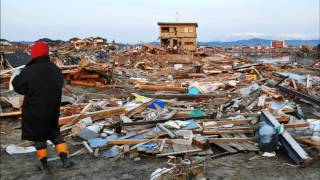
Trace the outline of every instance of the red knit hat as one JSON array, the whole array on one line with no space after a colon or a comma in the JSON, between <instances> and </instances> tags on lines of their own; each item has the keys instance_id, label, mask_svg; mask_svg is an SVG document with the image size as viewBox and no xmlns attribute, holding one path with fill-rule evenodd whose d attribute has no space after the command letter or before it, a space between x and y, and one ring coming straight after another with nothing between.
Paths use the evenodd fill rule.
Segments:
<instances>
[{"instance_id":1,"label":"red knit hat","mask_svg":"<svg viewBox=\"0 0 320 180\"><path fill-rule=\"evenodd\" d=\"M31 51L31 58L32 60L38 57L49 56L49 48L48 46L44 41L40 40L38 41L33 45L32 44Z\"/></svg>"}]
</instances>

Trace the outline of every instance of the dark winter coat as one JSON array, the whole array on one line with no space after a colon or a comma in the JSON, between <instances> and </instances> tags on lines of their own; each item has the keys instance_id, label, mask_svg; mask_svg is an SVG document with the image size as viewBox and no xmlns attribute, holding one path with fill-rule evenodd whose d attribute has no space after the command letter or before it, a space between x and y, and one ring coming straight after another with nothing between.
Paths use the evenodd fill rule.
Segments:
<instances>
[{"instance_id":1,"label":"dark winter coat","mask_svg":"<svg viewBox=\"0 0 320 180\"><path fill-rule=\"evenodd\" d=\"M16 76L12 82L13 87L16 92L25 96L22 108L22 139L34 141L45 141L49 139L53 139L60 135L60 130L58 125L61 97L61 93L63 85L63 79L61 71L57 66L50 61L49 57L40 57L31 61L18 76Z\"/></svg>"}]
</instances>

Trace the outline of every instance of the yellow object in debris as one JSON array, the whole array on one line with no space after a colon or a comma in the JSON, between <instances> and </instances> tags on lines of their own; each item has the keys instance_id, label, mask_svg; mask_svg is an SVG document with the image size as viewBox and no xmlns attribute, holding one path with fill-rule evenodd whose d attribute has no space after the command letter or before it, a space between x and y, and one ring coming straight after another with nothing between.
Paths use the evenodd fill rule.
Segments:
<instances>
[{"instance_id":1,"label":"yellow object in debris","mask_svg":"<svg viewBox=\"0 0 320 180\"><path fill-rule=\"evenodd\" d=\"M135 101L138 102L145 102L148 98L144 96L136 96Z\"/></svg>"},{"instance_id":2,"label":"yellow object in debris","mask_svg":"<svg viewBox=\"0 0 320 180\"><path fill-rule=\"evenodd\" d=\"M246 80L256 80L257 78L257 76L252 74L248 75L245 75Z\"/></svg>"}]
</instances>

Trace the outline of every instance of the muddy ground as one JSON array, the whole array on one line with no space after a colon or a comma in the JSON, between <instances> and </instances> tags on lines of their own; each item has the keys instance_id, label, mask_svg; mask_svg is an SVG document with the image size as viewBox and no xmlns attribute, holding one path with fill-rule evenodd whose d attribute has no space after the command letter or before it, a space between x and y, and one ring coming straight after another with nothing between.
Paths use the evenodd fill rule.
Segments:
<instances>
[{"instance_id":1,"label":"muddy ground","mask_svg":"<svg viewBox=\"0 0 320 180\"><path fill-rule=\"evenodd\" d=\"M152 157L141 157L141 160L135 161L131 159L124 159L115 161L105 158L97 158L87 154L82 154L72 158L76 165L66 171L60 167L61 165L59 160L49 162L53 173L49 176L42 174L37 168L37 161L33 153L13 155L8 155L3 147L1 150L1 180L19 179L23 180L28 179L55 179L59 180L68 179L115 179L147 179L152 172L158 168L166 164L166 158L161 159ZM255 153L237 153L239 154L229 155L216 159L208 160L205 165L205 175L210 179L215 179L219 180L226 179L272 179L293 180L298 179L309 180L318 180L320 176L320 160L317 158L311 166L303 168L293 166L291 161L285 155L280 153L276 158L264 158ZM15 144L20 142L20 129L13 129L19 126L19 121L14 120L10 121L1 121L1 148L8 144ZM83 147L79 146L71 146L71 151L74 152ZM50 158L56 156L51 146L49 153Z\"/></svg>"},{"instance_id":2,"label":"muddy ground","mask_svg":"<svg viewBox=\"0 0 320 180\"><path fill-rule=\"evenodd\" d=\"M59 180L68 179L73 179L77 180L86 179L105 179L109 180L126 179L148 179L149 175L155 170L160 167L166 165L167 158L144 157L140 156L141 160L135 161L132 159L123 159L115 161L105 158L97 158L87 154L77 155L71 159L77 164L68 170L62 169L59 160L49 162L52 173L50 176L44 174L37 169L37 161L33 153L14 155L8 155L3 147L9 144L17 144L21 142L21 133L19 128L20 124L20 120L0 120L0 128L1 136L0 140L1 146L1 180L22 179L20 180L31 179L37 180L40 179L55 179ZM220 180L227 179L235 179L233 180L248 179L270 179L293 180L298 179L309 180L319 180L320 174L320 159L315 159L313 165L303 168L294 166L292 162L287 158L286 154L278 154L276 158L264 158L257 154L252 153L240 153L209 160L205 164L205 171L204 173L207 178ZM71 153L83 147L82 146L70 146ZM52 147L49 152L49 157L54 157L56 156ZM81 93L85 93L79 87L76 92ZM107 94L105 91L103 94Z\"/></svg>"}]
</instances>

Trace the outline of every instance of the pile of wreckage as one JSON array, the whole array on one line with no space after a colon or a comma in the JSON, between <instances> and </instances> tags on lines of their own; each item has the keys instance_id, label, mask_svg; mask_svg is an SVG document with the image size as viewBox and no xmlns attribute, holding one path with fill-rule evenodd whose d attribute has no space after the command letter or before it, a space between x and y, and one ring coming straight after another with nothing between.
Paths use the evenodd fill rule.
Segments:
<instances>
[{"instance_id":1,"label":"pile of wreckage","mask_svg":"<svg viewBox=\"0 0 320 180\"><path fill-rule=\"evenodd\" d=\"M84 147L71 155L88 152L94 156L111 158L115 159L126 158L138 159L142 156L169 157L171 167L159 169L153 173L151 179L158 179L164 176L183 176L181 168L197 167L201 169L203 161L208 158L215 158L226 155L241 152L258 152L264 156L273 157L279 148L284 149L295 164L305 166L311 163L313 158L320 156L320 73L301 65L284 64L280 65L258 63L245 59L236 59L229 55L217 54L213 56L178 54L169 54L161 49L150 46L145 46L141 49L124 55L111 55L102 62L82 58L77 65L60 65L65 79L70 85L65 87L63 94L60 120L61 130L70 144ZM1 119L10 119L20 117L21 97L11 92L1 94ZM69 89L72 85L78 85L88 87L96 87L109 93L77 93ZM1 87L8 87L10 79L10 70L1 71ZM177 157L195 157L193 164ZM12 153L12 149L19 146L8 146L7 151ZM292 72L303 72L309 75L296 74Z\"/></svg>"}]
</instances>

